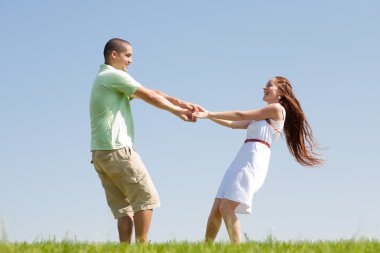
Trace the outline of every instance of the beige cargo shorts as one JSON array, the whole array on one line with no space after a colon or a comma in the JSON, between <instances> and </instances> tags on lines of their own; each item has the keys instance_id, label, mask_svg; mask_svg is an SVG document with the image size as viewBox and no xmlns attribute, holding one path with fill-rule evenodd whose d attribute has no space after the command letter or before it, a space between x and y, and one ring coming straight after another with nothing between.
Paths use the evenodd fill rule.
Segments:
<instances>
[{"instance_id":1,"label":"beige cargo shorts","mask_svg":"<svg viewBox=\"0 0 380 253\"><path fill-rule=\"evenodd\" d=\"M156 208L160 206L159 196L147 170L146 169L138 153L131 147L127 147L115 150L97 150L92 152L92 162L104 188L107 202L116 220L117 219L127 215L131 216L138 211Z\"/></svg>"}]
</instances>

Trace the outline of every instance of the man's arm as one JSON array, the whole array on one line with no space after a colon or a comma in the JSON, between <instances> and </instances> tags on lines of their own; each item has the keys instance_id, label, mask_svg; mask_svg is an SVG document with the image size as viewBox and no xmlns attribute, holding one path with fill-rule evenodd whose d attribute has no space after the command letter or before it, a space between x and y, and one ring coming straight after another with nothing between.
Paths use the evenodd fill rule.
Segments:
<instances>
[{"instance_id":1,"label":"man's arm","mask_svg":"<svg viewBox=\"0 0 380 253\"><path fill-rule=\"evenodd\" d=\"M168 94L161 92L163 91L156 90L152 90L155 92L167 99L167 100L173 104L189 110L193 111L196 106L194 104L187 102L181 100L170 96Z\"/></svg>"},{"instance_id":2,"label":"man's arm","mask_svg":"<svg viewBox=\"0 0 380 253\"><path fill-rule=\"evenodd\" d=\"M188 121L195 121L193 120L192 119L191 111L187 108L182 108L178 105L172 102L159 93L155 91L149 89L142 86L138 86L136 90L132 95L131 97L135 98L139 98L152 105L156 107L167 111L172 113L183 120Z\"/></svg>"}]
</instances>

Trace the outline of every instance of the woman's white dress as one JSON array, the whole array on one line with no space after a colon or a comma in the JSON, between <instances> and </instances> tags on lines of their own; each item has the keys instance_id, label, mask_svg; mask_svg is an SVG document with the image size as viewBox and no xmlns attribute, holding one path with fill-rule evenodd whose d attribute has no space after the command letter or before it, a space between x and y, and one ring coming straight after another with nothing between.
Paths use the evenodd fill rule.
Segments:
<instances>
[{"instance_id":1,"label":"woman's white dress","mask_svg":"<svg viewBox=\"0 0 380 253\"><path fill-rule=\"evenodd\" d=\"M236 213L243 213L247 214L252 212L252 202L254 194L260 189L263 184L266 177L270 158L270 148L264 144L259 142L245 142L226 172L216 195L216 198L223 199L223 198L241 203L235 210ZM265 119L260 121L252 121L247 128L247 135L246 139L258 139L266 142L270 145L276 140L283 130L284 120L278 121L270 120L273 126L269 125ZM285 111L283 108L283 114L285 120Z\"/></svg>"}]
</instances>

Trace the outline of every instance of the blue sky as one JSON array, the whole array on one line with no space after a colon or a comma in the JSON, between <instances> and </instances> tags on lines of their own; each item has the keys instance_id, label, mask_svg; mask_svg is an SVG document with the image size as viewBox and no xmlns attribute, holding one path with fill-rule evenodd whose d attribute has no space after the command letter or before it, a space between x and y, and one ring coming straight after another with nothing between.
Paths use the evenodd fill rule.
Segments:
<instances>
[{"instance_id":1,"label":"blue sky","mask_svg":"<svg viewBox=\"0 0 380 253\"><path fill-rule=\"evenodd\" d=\"M1 90L0 95L1 130L0 223L3 227L1 237L13 241L29 241L51 239L76 239L82 241L117 241L116 225L108 208L98 177L90 163L90 133L88 108L91 85L99 66L103 62L102 49L109 38L118 37L129 40L134 48L134 61L128 72L146 87L161 90L173 96L202 105L210 110L246 110L262 107L262 87L272 76L281 75L290 79L319 143L328 148L322 152L327 164L319 168L304 168L296 163L287 150L285 140L280 140L273 146L269 173L263 187L254 198L252 215L241 215L242 230L250 239L263 240L270 234L279 240L370 238L380 239L380 222L378 144L380 139L378 114L380 35L378 30L380 5L379 1L234 1L93 1L15 1L1 0L0 5ZM149 238L154 242L177 240L199 241L203 239L207 217L222 176L244 140L245 132L221 127L209 121L187 123L136 99L132 104L136 133L136 148L141 155L160 193L162 207L155 210ZM223 226L217 240L227 240L227 234Z\"/></svg>"}]
</instances>

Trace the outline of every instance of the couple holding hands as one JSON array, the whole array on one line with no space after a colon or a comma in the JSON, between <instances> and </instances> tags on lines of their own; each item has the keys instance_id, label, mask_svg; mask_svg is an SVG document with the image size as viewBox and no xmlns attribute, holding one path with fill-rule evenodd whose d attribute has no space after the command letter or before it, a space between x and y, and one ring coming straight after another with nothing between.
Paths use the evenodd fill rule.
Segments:
<instances>
[{"instance_id":1,"label":"couple holding hands","mask_svg":"<svg viewBox=\"0 0 380 253\"><path fill-rule=\"evenodd\" d=\"M139 155L133 148L134 128L130 104L131 99L138 98L156 107L172 113L185 121L194 121L198 119L209 119L220 125L235 129L246 129L247 136L236 156L227 170L223 178L211 209L206 228L205 241L213 241L216 237L223 220L232 243L241 243L240 223L235 213L251 213L253 196L263 184L267 173L270 157L270 146L280 135L284 135L290 152L299 164L306 166L322 165L323 161L315 151L318 147L313 137L311 128L297 99L294 95L292 86L286 78L277 76L271 79L263 88L265 106L256 110L236 111L210 112L199 106L176 99L162 92L149 89L143 86L127 73L128 66L132 61L133 50L130 42L116 38L108 41L104 49L105 64L102 64L93 84L90 102L91 140L92 162L103 186L108 204L117 222L120 242L130 243L134 226L136 243L146 243L153 212L153 209L160 206L159 196L151 179Z\"/></svg>"}]
</instances>

